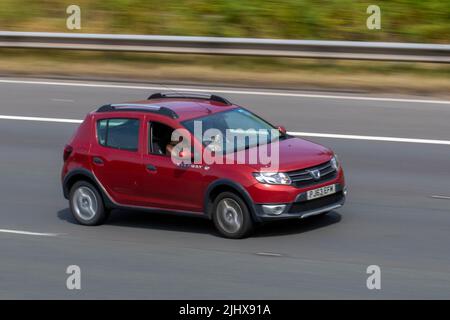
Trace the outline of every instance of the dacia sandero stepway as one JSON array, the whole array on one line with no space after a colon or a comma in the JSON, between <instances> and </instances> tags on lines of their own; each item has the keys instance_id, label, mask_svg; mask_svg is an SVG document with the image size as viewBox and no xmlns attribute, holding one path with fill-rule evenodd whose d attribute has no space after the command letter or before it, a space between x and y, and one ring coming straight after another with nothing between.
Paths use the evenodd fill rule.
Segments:
<instances>
[{"instance_id":1,"label":"dacia sandero stepway","mask_svg":"<svg viewBox=\"0 0 450 320\"><path fill-rule=\"evenodd\" d=\"M178 213L211 219L221 235L230 238L242 238L249 235L255 225L262 222L283 219L298 219L325 214L342 206L345 200L346 190L343 171L336 155L329 149L318 144L289 135L283 127L275 127L246 109L231 103L221 96L187 93L153 93L147 100L134 102L105 105L88 114L64 149L64 163L61 176L64 196L68 199L73 216L81 224L89 226L103 224L112 209L137 209L151 212ZM182 161L174 161L174 147L173 133L177 130L188 134L192 142L191 152L180 152L175 158L191 160L195 154L203 154L214 141L202 138L196 131L195 122L202 124L202 131L213 128L219 132L234 131L267 132L265 142L245 138L238 143L223 146L221 156L242 156L246 159L248 154L273 143L277 143L277 166L275 170L260 162L229 163L225 161L213 163Z\"/></svg>"}]
</instances>

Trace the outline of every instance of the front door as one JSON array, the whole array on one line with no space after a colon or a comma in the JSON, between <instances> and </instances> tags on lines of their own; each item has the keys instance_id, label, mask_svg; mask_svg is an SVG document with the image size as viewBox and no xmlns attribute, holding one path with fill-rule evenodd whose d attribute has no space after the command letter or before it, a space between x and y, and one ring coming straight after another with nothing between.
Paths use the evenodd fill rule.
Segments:
<instances>
[{"instance_id":1,"label":"front door","mask_svg":"<svg viewBox=\"0 0 450 320\"><path fill-rule=\"evenodd\" d=\"M203 208L204 182L204 169L199 167L185 166L180 166L173 162L170 153L171 136L173 128L166 123L153 121L147 123L148 141L148 150L143 156L143 177L142 181L143 191L148 202L148 206L166 209L197 212L201 213Z\"/></svg>"}]
</instances>

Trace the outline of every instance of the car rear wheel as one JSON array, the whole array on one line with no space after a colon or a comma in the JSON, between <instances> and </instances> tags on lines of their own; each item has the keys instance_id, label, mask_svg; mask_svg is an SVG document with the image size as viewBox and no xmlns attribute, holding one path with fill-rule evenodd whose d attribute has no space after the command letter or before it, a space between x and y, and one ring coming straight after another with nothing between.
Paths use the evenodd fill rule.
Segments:
<instances>
[{"instance_id":1,"label":"car rear wheel","mask_svg":"<svg viewBox=\"0 0 450 320\"><path fill-rule=\"evenodd\" d=\"M223 192L215 200L213 206L213 221L217 229L224 237L238 239L243 238L249 235L253 228L252 220L246 204L240 197L233 193L229 192Z\"/></svg>"},{"instance_id":2,"label":"car rear wheel","mask_svg":"<svg viewBox=\"0 0 450 320\"><path fill-rule=\"evenodd\" d=\"M74 217L80 224L92 226L102 224L107 219L108 215L104 207L102 198L100 194L94 186L88 182L84 181L78 181L72 186L69 199L71 212Z\"/></svg>"}]
</instances>

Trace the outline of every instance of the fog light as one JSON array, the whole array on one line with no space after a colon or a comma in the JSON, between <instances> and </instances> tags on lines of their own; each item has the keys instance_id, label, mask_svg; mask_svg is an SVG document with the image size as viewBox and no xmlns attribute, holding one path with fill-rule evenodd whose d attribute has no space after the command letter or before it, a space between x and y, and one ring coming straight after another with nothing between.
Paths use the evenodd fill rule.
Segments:
<instances>
[{"instance_id":1,"label":"fog light","mask_svg":"<svg viewBox=\"0 0 450 320\"><path fill-rule=\"evenodd\" d=\"M280 215L284 210L286 206L287 205L262 205L263 211L264 213L274 215Z\"/></svg>"},{"instance_id":2,"label":"fog light","mask_svg":"<svg viewBox=\"0 0 450 320\"><path fill-rule=\"evenodd\" d=\"M347 187L344 187L343 192L344 196L347 196L348 190L347 192Z\"/></svg>"}]
</instances>

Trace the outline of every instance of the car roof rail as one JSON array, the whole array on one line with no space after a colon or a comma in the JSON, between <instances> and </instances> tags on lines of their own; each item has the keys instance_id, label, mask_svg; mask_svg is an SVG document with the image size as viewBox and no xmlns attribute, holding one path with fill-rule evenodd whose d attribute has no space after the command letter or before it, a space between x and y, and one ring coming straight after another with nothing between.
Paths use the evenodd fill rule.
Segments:
<instances>
[{"instance_id":1,"label":"car roof rail","mask_svg":"<svg viewBox=\"0 0 450 320\"><path fill-rule=\"evenodd\" d=\"M158 92L160 93L155 93L149 96L147 100L158 99L172 99L177 98L192 99L203 99L218 102L227 105L232 105L232 103L226 99L220 96L212 94L195 93L185 92Z\"/></svg>"},{"instance_id":2,"label":"car roof rail","mask_svg":"<svg viewBox=\"0 0 450 320\"><path fill-rule=\"evenodd\" d=\"M110 104L104 105L97 109L97 112L101 113L103 112L126 111L149 112L158 114L163 115L169 117L176 120L179 116L176 112L166 107L153 105L144 104L128 103L123 103L121 104Z\"/></svg>"}]
</instances>

